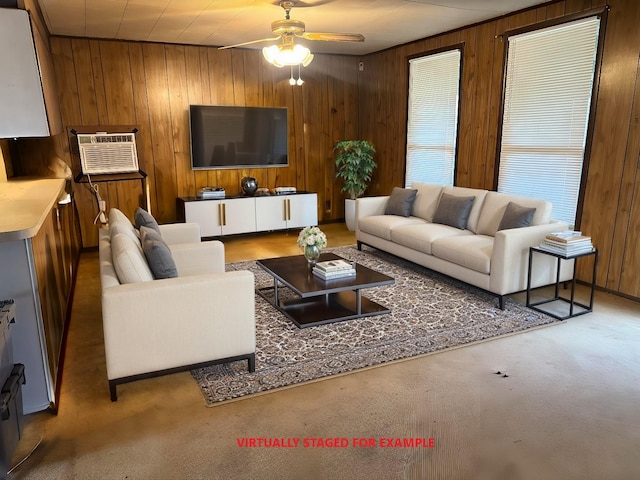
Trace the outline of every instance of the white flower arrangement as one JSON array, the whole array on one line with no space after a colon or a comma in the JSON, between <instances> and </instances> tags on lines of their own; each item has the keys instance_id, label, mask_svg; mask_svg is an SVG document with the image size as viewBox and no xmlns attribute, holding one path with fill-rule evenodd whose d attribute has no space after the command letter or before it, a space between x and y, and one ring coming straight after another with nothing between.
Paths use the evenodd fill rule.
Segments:
<instances>
[{"instance_id":1,"label":"white flower arrangement","mask_svg":"<svg viewBox=\"0 0 640 480\"><path fill-rule=\"evenodd\" d=\"M319 248L324 248L327 244L327 239L325 234L316 226L308 226L303 229L298 236L297 243L300 248L304 250L306 246L315 246Z\"/></svg>"}]
</instances>

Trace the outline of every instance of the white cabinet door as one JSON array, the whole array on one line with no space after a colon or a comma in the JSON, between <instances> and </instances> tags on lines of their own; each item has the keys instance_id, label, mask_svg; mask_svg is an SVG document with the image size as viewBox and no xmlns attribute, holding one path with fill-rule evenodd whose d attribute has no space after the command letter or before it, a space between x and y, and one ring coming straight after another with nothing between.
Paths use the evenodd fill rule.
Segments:
<instances>
[{"instance_id":1,"label":"white cabinet door","mask_svg":"<svg viewBox=\"0 0 640 480\"><path fill-rule=\"evenodd\" d=\"M0 8L0 71L0 138L19 137L46 137L50 135L44 99L40 74L28 12L20 9Z\"/></svg>"},{"instance_id":2,"label":"white cabinet door","mask_svg":"<svg viewBox=\"0 0 640 480\"><path fill-rule=\"evenodd\" d=\"M236 199L230 199L222 201L222 234L227 235L254 232L256 231L256 203L254 198L238 198Z\"/></svg>"},{"instance_id":3,"label":"white cabinet door","mask_svg":"<svg viewBox=\"0 0 640 480\"><path fill-rule=\"evenodd\" d=\"M312 226L317 225L318 221L317 210L317 193L310 194L288 195L289 204L287 208L288 217L287 228L301 228L307 226Z\"/></svg>"},{"instance_id":4,"label":"white cabinet door","mask_svg":"<svg viewBox=\"0 0 640 480\"><path fill-rule=\"evenodd\" d=\"M285 200L289 196L266 196L262 197L256 197L256 227L257 231L264 231L284 229L287 228L287 204Z\"/></svg>"},{"instance_id":5,"label":"white cabinet door","mask_svg":"<svg viewBox=\"0 0 640 480\"><path fill-rule=\"evenodd\" d=\"M221 200L203 200L201 201L195 201L185 202L184 206L185 212L185 223L194 222L200 224L201 234L202 237L217 236L221 235L222 231L221 212Z\"/></svg>"}]
</instances>

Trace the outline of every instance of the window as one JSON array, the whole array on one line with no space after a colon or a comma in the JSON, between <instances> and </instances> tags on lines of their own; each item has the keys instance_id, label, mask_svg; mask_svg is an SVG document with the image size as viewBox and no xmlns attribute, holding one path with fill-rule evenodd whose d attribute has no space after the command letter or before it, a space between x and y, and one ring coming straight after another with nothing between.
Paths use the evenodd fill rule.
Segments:
<instances>
[{"instance_id":1,"label":"window","mask_svg":"<svg viewBox=\"0 0 640 480\"><path fill-rule=\"evenodd\" d=\"M552 218L575 224L585 152L600 28L600 17L591 17L535 31L508 37L507 64L498 175L498 191L513 194L546 199L553 204Z\"/></svg>"},{"instance_id":2,"label":"window","mask_svg":"<svg viewBox=\"0 0 640 480\"><path fill-rule=\"evenodd\" d=\"M458 114L461 56L460 48L409 60L409 85L407 135L407 148L405 186L409 187L415 182L453 185L455 170L456 144L458 129Z\"/></svg>"}]
</instances>

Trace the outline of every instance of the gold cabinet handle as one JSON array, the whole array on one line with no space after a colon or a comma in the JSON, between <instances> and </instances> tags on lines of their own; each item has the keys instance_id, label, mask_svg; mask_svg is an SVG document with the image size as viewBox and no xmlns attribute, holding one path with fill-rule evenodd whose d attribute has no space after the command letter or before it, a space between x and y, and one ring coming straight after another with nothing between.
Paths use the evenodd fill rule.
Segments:
<instances>
[{"instance_id":1,"label":"gold cabinet handle","mask_svg":"<svg viewBox=\"0 0 640 480\"><path fill-rule=\"evenodd\" d=\"M291 221L291 212L290 203L290 199L287 199L287 220Z\"/></svg>"},{"instance_id":2,"label":"gold cabinet handle","mask_svg":"<svg viewBox=\"0 0 640 480\"><path fill-rule=\"evenodd\" d=\"M287 221L287 199L283 199L283 220L286 221Z\"/></svg>"},{"instance_id":3,"label":"gold cabinet handle","mask_svg":"<svg viewBox=\"0 0 640 480\"><path fill-rule=\"evenodd\" d=\"M222 206L222 225L225 226L226 226L226 204L223 203Z\"/></svg>"}]
</instances>

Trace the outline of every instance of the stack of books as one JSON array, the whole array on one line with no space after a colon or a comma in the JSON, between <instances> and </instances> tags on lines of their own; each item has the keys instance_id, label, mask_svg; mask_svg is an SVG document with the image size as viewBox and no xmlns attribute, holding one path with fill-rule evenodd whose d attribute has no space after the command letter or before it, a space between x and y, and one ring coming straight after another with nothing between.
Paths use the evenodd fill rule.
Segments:
<instances>
[{"instance_id":1,"label":"stack of books","mask_svg":"<svg viewBox=\"0 0 640 480\"><path fill-rule=\"evenodd\" d=\"M319 262L313 267L313 274L324 280L330 280L335 279L356 276L355 264L341 259L339 260L334 260Z\"/></svg>"},{"instance_id":2,"label":"stack of books","mask_svg":"<svg viewBox=\"0 0 640 480\"><path fill-rule=\"evenodd\" d=\"M569 256L592 252L594 249L591 239L591 237L582 235L581 231L565 231L563 232L557 232L548 234L540 246L541 249L554 253L561 254L565 256Z\"/></svg>"}]
</instances>

